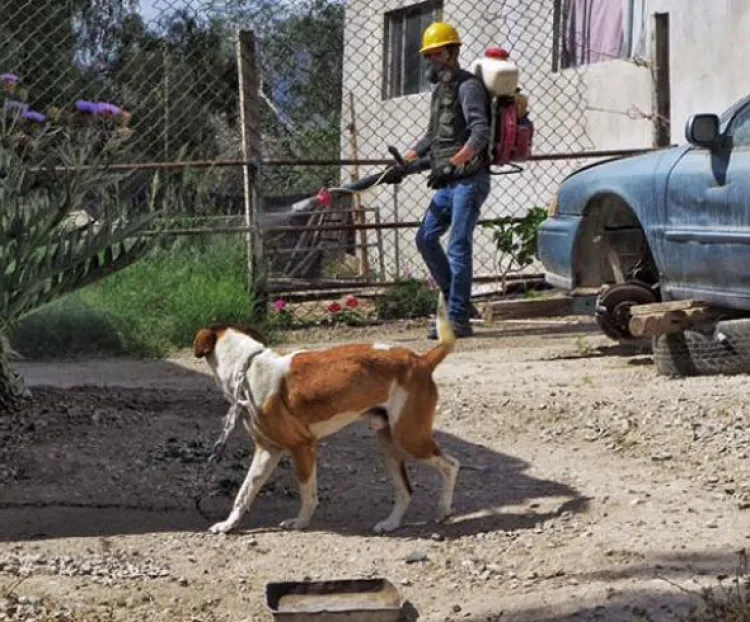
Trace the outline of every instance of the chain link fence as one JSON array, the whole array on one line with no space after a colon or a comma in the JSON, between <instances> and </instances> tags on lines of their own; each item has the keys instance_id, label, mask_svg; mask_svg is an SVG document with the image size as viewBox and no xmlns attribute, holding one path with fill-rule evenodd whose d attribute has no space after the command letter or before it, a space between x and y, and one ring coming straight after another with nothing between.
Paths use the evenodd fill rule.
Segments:
<instances>
[{"instance_id":1,"label":"chain link fence","mask_svg":"<svg viewBox=\"0 0 750 622\"><path fill-rule=\"evenodd\" d=\"M288 324L311 321L360 321L378 313L377 296L396 283L430 282L415 243L415 231L432 197L424 175L411 176L398 186L383 185L360 194L340 193L326 209L310 199L322 188L335 188L380 171L392 161L386 147L393 145L403 153L427 130L430 90L419 50L423 29L439 18L457 25L464 42L460 58L464 67L491 47L507 48L520 70L520 87L529 98L535 154L569 154L562 157L536 159L497 172L474 239L475 295L496 291L505 277L538 274L540 265L515 265L512 257L498 251L496 218L522 219L544 210L564 176L592 159L580 155L596 147L586 134L587 92L582 70L570 65L570 34L566 36L564 2L553 0L231 0L82 0L78 2L0 0L0 73L12 74L18 82L5 82L6 102L14 101L49 118L63 110L107 114L101 103L114 105L132 134L121 161L133 167L123 187L130 200L147 207L153 174L159 172L162 190L173 194L159 228L183 246L223 236L223 243L246 245L245 180L237 39L238 29L254 32L258 90L257 124L262 157L255 173L253 226L262 245L261 268L271 316Z\"/></svg>"}]
</instances>

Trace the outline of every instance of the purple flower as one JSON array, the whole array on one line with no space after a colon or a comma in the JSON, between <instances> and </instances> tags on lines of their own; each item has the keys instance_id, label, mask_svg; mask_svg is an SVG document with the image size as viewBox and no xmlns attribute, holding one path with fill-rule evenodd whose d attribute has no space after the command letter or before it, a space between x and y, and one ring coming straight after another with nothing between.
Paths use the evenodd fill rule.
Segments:
<instances>
[{"instance_id":1,"label":"purple flower","mask_svg":"<svg viewBox=\"0 0 750 622\"><path fill-rule=\"evenodd\" d=\"M7 85L15 85L20 81L20 77L18 75L11 73L4 73L0 75L0 81Z\"/></svg>"},{"instance_id":2,"label":"purple flower","mask_svg":"<svg viewBox=\"0 0 750 622\"><path fill-rule=\"evenodd\" d=\"M106 116L116 116L118 115L123 111L115 105L108 103L100 103L96 105L98 114Z\"/></svg>"},{"instance_id":3,"label":"purple flower","mask_svg":"<svg viewBox=\"0 0 750 622\"><path fill-rule=\"evenodd\" d=\"M9 99L5 99L5 109L11 111L15 110L23 113L27 111L29 106L25 103L17 100Z\"/></svg>"},{"instance_id":4,"label":"purple flower","mask_svg":"<svg viewBox=\"0 0 750 622\"><path fill-rule=\"evenodd\" d=\"M92 102L87 101L83 100L78 100L75 104L76 109L80 112L88 114L96 114L98 111L98 105Z\"/></svg>"},{"instance_id":5,"label":"purple flower","mask_svg":"<svg viewBox=\"0 0 750 622\"><path fill-rule=\"evenodd\" d=\"M274 306L275 311L280 313L281 312L285 311L287 308L287 303L284 299L279 299L275 301Z\"/></svg>"},{"instance_id":6,"label":"purple flower","mask_svg":"<svg viewBox=\"0 0 750 622\"><path fill-rule=\"evenodd\" d=\"M46 116L44 114L31 110L27 110L22 113L23 118L29 121L40 124L44 124L46 120Z\"/></svg>"}]
</instances>

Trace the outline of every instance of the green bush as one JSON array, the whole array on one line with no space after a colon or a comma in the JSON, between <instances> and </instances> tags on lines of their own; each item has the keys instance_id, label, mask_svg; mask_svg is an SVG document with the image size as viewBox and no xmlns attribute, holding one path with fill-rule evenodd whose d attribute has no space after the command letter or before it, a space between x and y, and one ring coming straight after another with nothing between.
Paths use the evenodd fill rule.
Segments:
<instances>
[{"instance_id":1,"label":"green bush","mask_svg":"<svg viewBox=\"0 0 750 622\"><path fill-rule=\"evenodd\" d=\"M159 249L134 265L70 296L66 299L49 305L24 318L13 335L12 344L22 354L28 356L63 356L88 353L123 353L154 356L162 356L179 348L190 346L195 333L200 327L216 322L253 323L253 297L247 291L247 265L244 244L240 238L217 238L208 244L181 246L173 250Z\"/></svg>"},{"instance_id":2,"label":"green bush","mask_svg":"<svg viewBox=\"0 0 750 622\"><path fill-rule=\"evenodd\" d=\"M376 299L376 310L378 318L382 320L428 317L436 311L438 296L437 291L431 289L423 282L417 279L411 278L399 282Z\"/></svg>"},{"instance_id":3,"label":"green bush","mask_svg":"<svg viewBox=\"0 0 750 622\"><path fill-rule=\"evenodd\" d=\"M12 343L15 349L25 356L35 358L47 358L99 353L108 354L125 354L126 348L122 333L118 328L118 318L104 310L88 308L73 295L61 301L55 302L25 317L18 326L12 336Z\"/></svg>"}]
</instances>

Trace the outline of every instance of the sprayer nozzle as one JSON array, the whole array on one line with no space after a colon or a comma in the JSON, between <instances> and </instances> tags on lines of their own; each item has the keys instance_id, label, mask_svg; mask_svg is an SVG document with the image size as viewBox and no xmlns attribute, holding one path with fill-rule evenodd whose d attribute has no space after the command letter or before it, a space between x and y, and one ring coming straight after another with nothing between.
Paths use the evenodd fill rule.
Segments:
<instances>
[{"instance_id":1,"label":"sprayer nozzle","mask_svg":"<svg viewBox=\"0 0 750 622\"><path fill-rule=\"evenodd\" d=\"M329 190L324 188L317 193L316 199L319 204L324 207L331 207L334 201L333 196Z\"/></svg>"}]
</instances>

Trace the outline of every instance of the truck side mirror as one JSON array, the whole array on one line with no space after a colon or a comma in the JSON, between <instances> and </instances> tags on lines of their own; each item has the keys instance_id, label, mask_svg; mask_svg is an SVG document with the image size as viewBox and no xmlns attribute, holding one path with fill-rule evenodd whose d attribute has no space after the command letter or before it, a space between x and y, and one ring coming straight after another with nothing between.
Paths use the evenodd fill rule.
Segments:
<instances>
[{"instance_id":1,"label":"truck side mirror","mask_svg":"<svg viewBox=\"0 0 750 622\"><path fill-rule=\"evenodd\" d=\"M698 114L690 117L686 125L686 138L689 143L696 146L711 149L715 148L719 135L719 117L714 114Z\"/></svg>"}]
</instances>

